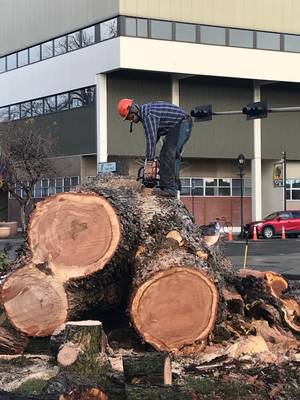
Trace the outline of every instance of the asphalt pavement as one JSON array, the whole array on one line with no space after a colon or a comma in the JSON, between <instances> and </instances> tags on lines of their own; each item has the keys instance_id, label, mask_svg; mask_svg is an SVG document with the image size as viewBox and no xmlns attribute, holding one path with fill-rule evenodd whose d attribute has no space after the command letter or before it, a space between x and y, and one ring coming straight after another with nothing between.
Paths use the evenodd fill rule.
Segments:
<instances>
[{"instance_id":1,"label":"asphalt pavement","mask_svg":"<svg viewBox=\"0 0 300 400\"><path fill-rule=\"evenodd\" d=\"M300 236L296 239L287 239L283 240L279 238L269 239L270 240L262 239L255 241L249 239L248 246L248 254L246 267L264 271L268 270L280 273L291 279L300 279ZM239 240L225 241L225 255L229 257L236 268L243 268L245 249L245 241Z\"/></svg>"}]
</instances>

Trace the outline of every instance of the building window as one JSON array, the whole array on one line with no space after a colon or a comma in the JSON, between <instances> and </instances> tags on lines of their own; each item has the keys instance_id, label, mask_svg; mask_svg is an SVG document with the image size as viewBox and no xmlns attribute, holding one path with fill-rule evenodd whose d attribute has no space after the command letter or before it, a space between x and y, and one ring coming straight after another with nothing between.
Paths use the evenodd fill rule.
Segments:
<instances>
[{"instance_id":1,"label":"building window","mask_svg":"<svg viewBox=\"0 0 300 400\"><path fill-rule=\"evenodd\" d=\"M284 35L284 50L287 51L296 52L300 52L300 36L294 35Z\"/></svg>"},{"instance_id":2,"label":"building window","mask_svg":"<svg viewBox=\"0 0 300 400\"><path fill-rule=\"evenodd\" d=\"M32 100L32 116L38 116L43 114L43 99Z\"/></svg>"},{"instance_id":3,"label":"building window","mask_svg":"<svg viewBox=\"0 0 300 400\"><path fill-rule=\"evenodd\" d=\"M78 31L73 33L72 33L68 35L67 39L68 47L68 51L71 51L79 49L81 46L81 36L80 31Z\"/></svg>"},{"instance_id":4,"label":"building window","mask_svg":"<svg viewBox=\"0 0 300 400\"><path fill-rule=\"evenodd\" d=\"M16 105L14 105L10 106L10 120L16 120L20 119L20 105L18 104Z\"/></svg>"},{"instance_id":5,"label":"building window","mask_svg":"<svg viewBox=\"0 0 300 400\"><path fill-rule=\"evenodd\" d=\"M62 93L64 94L57 95L57 111L62 111L69 110L70 103L69 98L69 93Z\"/></svg>"},{"instance_id":6,"label":"building window","mask_svg":"<svg viewBox=\"0 0 300 400\"><path fill-rule=\"evenodd\" d=\"M155 39L159 39L172 40L172 23L167 21L151 20L151 38Z\"/></svg>"},{"instance_id":7,"label":"building window","mask_svg":"<svg viewBox=\"0 0 300 400\"><path fill-rule=\"evenodd\" d=\"M137 36L137 21L135 18L131 18L127 17L125 19L125 34L128 36Z\"/></svg>"},{"instance_id":8,"label":"building window","mask_svg":"<svg viewBox=\"0 0 300 400\"><path fill-rule=\"evenodd\" d=\"M1 58L0 59L0 73L2 73L6 71L6 59L7 58L3 57Z\"/></svg>"},{"instance_id":9,"label":"building window","mask_svg":"<svg viewBox=\"0 0 300 400\"><path fill-rule=\"evenodd\" d=\"M56 112L56 97L54 96L51 96L44 98L44 112L45 114L49 113Z\"/></svg>"},{"instance_id":10,"label":"building window","mask_svg":"<svg viewBox=\"0 0 300 400\"><path fill-rule=\"evenodd\" d=\"M4 122L9 120L9 107L4 107L0 108L0 122Z\"/></svg>"},{"instance_id":11,"label":"building window","mask_svg":"<svg viewBox=\"0 0 300 400\"><path fill-rule=\"evenodd\" d=\"M232 196L240 196L241 192L241 179L232 179ZM251 179L249 178L244 178L243 181L243 195L246 196L251 196Z\"/></svg>"},{"instance_id":12,"label":"building window","mask_svg":"<svg viewBox=\"0 0 300 400\"><path fill-rule=\"evenodd\" d=\"M240 179L228 178L181 178L181 195L184 196L225 196L240 196L240 192L241 188L240 183ZM244 196L251 196L251 179L247 178L244 178Z\"/></svg>"},{"instance_id":13,"label":"building window","mask_svg":"<svg viewBox=\"0 0 300 400\"><path fill-rule=\"evenodd\" d=\"M53 57L53 40L46 42L41 45L42 60L44 60Z\"/></svg>"},{"instance_id":14,"label":"building window","mask_svg":"<svg viewBox=\"0 0 300 400\"><path fill-rule=\"evenodd\" d=\"M144 38L148 37L148 20L144 19L137 19L137 35L138 37L142 37Z\"/></svg>"},{"instance_id":15,"label":"building window","mask_svg":"<svg viewBox=\"0 0 300 400\"><path fill-rule=\"evenodd\" d=\"M180 23L176 23L175 26L175 41L192 42L196 42L196 26L191 24Z\"/></svg>"},{"instance_id":16,"label":"building window","mask_svg":"<svg viewBox=\"0 0 300 400\"><path fill-rule=\"evenodd\" d=\"M226 34L225 28L219 27L206 26L202 26L201 25L200 30L201 43L210 44L221 45L225 45L226 41Z\"/></svg>"},{"instance_id":17,"label":"building window","mask_svg":"<svg viewBox=\"0 0 300 400\"><path fill-rule=\"evenodd\" d=\"M95 26L93 26L82 30L82 47L85 47L91 45L95 43Z\"/></svg>"},{"instance_id":18,"label":"building window","mask_svg":"<svg viewBox=\"0 0 300 400\"><path fill-rule=\"evenodd\" d=\"M280 34L275 33L263 32L257 32L257 48L261 49L272 50L280 50Z\"/></svg>"},{"instance_id":19,"label":"building window","mask_svg":"<svg viewBox=\"0 0 300 400\"><path fill-rule=\"evenodd\" d=\"M100 26L100 33L101 41L102 41L116 37L117 37L118 33L118 22L117 18L115 18L101 23Z\"/></svg>"},{"instance_id":20,"label":"building window","mask_svg":"<svg viewBox=\"0 0 300 400\"><path fill-rule=\"evenodd\" d=\"M288 179L286 182L286 196L287 200L300 200L300 179Z\"/></svg>"},{"instance_id":21,"label":"building window","mask_svg":"<svg viewBox=\"0 0 300 400\"><path fill-rule=\"evenodd\" d=\"M29 48L29 60L30 64L37 62L41 60L41 47L42 46L39 45Z\"/></svg>"},{"instance_id":22,"label":"building window","mask_svg":"<svg viewBox=\"0 0 300 400\"><path fill-rule=\"evenodd\" d=\"M70 93L70 107L71 109L78 108L83 106L83 95L81 90L77 90Z\"/></svg>"},{"instance_id":23,"label":"building window","mask_svg":"<svg viewBox=\"0 0 300 400\"><path fill-rule=\"evenodd\" d=\"M34 186L32 196L33 194L33 198L41 198L56 194L57 193L68 192L66 191L74 190L79 183L79 176L71 176L73 177L55 178L43 178L37 181L37 182ZM24 198L26 195L25 190L19 185L15 185L16 191L20 197ZM29 183L27 180L21 183L24 187L28 187ZM13 198L10 194L8 198Z\"/></svg>"},{"instance_id":24,"label":"building window","mask_svg":"<svg viewBox=\"0 0 300 400\"><path fill-rule=\"evenodd\" d=\"M20 114L21 118L27 118L32 116L32 110L31 103L30 101L28 102L21 103L20 110Z\"/></svg>"},{"instance_id":25,"label":"building window","mask_svg":"<svg viewBox=\"0 0 300 400\"><path fill-rule=\"evenodd\" d=\"M253 31L248 30L234 29L229 29L229 46L233 46L249 48L253 48L254 46L254 38Z\"/></svg>"},{"instance_id":26,"label":"building window","mask_svg":"<svg viewBox=\"0 0 300 400\"><path fill-rule=\"evenodd\" d=\"M10 105L9 107L4 107L0 108L0 123L10 119L13 120L23 118L39 116L45 114L69 110L71 108L75 108L93 106L95 105L95 98L96 90L95 86L84 88L73 91L50 96L42 99L37 99L19 104Z\"/></svg>"},{"instance_id":27,"label":"building window","mask_svg":"<svg viewBox=\"0 0 300 400\"><path fill-rule=\"evenodd\" d=\"M23 66L28 65L29 61L29 58L28 49L24 49L26 50L19 51L17 54L18 67L22 67Z\"/></svg>"},{"instance_id":28,"label":"building window","mask_svg":"<svg viewBox=\"0 0 300 400\"><path fill-rule=\"evenodd\" d=\"M54 41L54 52L55 56L61 55L66 53L67 51L67 37L65 36L61 36L63 37L56 38Z\"/></svg>"},{"instance_id":29,"label":"building window","mask_svg":"<svg viewBox=\"0 0 300 400\"><path fill-rule=\"evenodd\" d=\"M7 57L7 71L9 71L15 69L17 66L17 60L16 53L12 54L8 56Z\"/></svg>"}]
</instances>

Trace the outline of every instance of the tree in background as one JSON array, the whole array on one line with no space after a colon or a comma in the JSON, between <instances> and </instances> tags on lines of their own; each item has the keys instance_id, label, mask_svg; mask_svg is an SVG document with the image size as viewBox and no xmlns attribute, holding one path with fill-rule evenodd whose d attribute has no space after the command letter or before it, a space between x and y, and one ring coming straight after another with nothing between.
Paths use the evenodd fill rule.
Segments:
<instances>
[{"instance_id":1,"label":"tree in background","mask_svg":"<svg viewBox=\"0 0 300 400\"><path fill-rule=\"evenodd\" d=\"M51 135L51 128L38 127L33 117L25 120L8 122L0 125L0 171L2 182L0 182L3 189L8 191L11 196L16 199L20 206L22 230L25 233L30 208L29 206L33 197L33 192L34 186L41 177L48 176L53 176L55 172L51 158L53 157L55 142Z\"/></svg>"}]
</instances>

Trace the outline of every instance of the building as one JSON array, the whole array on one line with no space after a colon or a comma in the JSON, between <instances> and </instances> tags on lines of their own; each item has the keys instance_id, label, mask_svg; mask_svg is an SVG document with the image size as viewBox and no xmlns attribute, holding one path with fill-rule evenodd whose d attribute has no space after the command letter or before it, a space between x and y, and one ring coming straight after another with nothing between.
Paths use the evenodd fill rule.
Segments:
<instances>
[{"instance_id":1,"label":"building","mask_svg":"<svg viewBox=\"0 0 300 400\"><path fill-rule=\"evenodd\" d=\"M135 176L143 158L144 136L141 126L134 127L134 133L130 136L128 127L116 114L116 104L121 97L132 97L139 103L157 100L165 100L178 104L188 111L198 105L213 104L214 111L241 110L243 106L252 101L266 100L271 107L300 106L300 27L298 21L300 6L298 0L210 0L163 0L1 0L0 29L0 122L31 117L46 126L55 121L58 144L56 157L57 179L45 178L38 183L34 193L36 198L66 190L96 174L98 162L117 161L117 172ZM244 185L244 221L256 220L273 211L283 209L283 189L273 186L273 165L286 151L287 159L287 209L300 209L300 112L271 115L263 120L246 121L244 116L214 117L212 121L195 124L192 137L185 148L182 172L182 199L194 213L198 223L205 223L223 215L237 227L240 223L240 178L236 159L241 152L246 158ZM8 219L16 218L17 208L11 198L8 202ZM2 193L2 202L5 208L6 196Z\"/></svg>"}]
</instances>

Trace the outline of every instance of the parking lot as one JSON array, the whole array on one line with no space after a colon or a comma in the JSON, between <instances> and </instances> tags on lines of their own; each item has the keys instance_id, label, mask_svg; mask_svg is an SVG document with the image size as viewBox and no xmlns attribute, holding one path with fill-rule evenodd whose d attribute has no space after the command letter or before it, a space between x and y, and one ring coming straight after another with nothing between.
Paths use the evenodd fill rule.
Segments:
<instances>
[{"instance_id":1,"label":"parking lot","mask_svg":"<svg viewBox=\"0 0 300 400\"><path fill-rule=\"evenodd\" d=\"M300 236L296 239L291 239L281 240L280 238L276 238L268 240L263 239L255 241L251 240L250 239L248 247L247 268L251 268L258 269L263 271L267 270L271 270L285 275L291 279L300 279ZM244 263L245 241L237 240L225 242L225 253L232 261L237 268L242 268Z\"/></svg>"}]
</instances>

